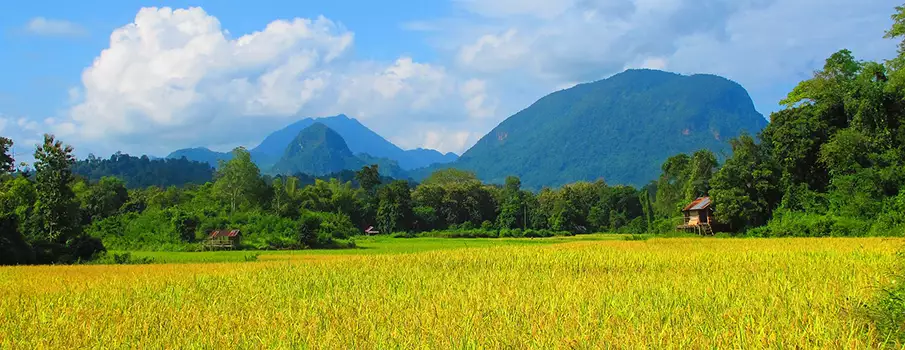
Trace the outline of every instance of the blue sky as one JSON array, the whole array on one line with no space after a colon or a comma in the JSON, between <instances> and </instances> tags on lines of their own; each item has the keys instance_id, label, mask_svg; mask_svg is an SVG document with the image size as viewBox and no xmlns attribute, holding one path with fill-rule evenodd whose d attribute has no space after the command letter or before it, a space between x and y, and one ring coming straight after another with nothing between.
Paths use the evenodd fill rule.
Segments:
<instances>
[{"instance_id":1,"label":"blue sky","mask_svg":"<svg viewBox=\"0 0 905 350\"><path fill-rule=\"evenodd\" d=\"M629 68L657 68L687 74L712 72L737 81L748 89L759 111L766 115L777 109L777 101L833 52L848 47L861 59L878 60L894 56L896 43L881 38L896 2L873 0L628 0L270 1L185 1L159 2L120 0L116 1L37 1L2 7L0 21L0 135L14 138L20 149L30 149L43 132L51 132L75 146L79 155L107 155L115 151L162 156L178 148L202 145L223 151L238 145L254 146L268 133L302 117L348 114L404 148L426 147L461 153L499 122L546 94L578 83L601 79Z\"/></svg>"}]
</instances>

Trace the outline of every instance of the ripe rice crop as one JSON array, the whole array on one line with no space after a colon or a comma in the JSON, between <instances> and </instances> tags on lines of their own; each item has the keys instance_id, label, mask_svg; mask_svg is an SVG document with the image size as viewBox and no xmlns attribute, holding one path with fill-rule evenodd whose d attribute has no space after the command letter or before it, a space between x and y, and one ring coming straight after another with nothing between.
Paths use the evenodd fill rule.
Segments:
<instances>
[{"instance_id":1,"label":"ripe rice crop","mask_svg":"<svg viewBox=\"0 0 905 350\"><path fill-rule=\"evenodd\" d=\"M309 256L303 259L221 263L109 266L0 267L0 349L78 348L556 348L874 348L880 340L862 307L876 295L876 288L886 284L898 250L905 241L898 239L864 238L850 239L683 239L575 242L547 245L513 245L397 254Z\"/></svg>"}]
</instances>

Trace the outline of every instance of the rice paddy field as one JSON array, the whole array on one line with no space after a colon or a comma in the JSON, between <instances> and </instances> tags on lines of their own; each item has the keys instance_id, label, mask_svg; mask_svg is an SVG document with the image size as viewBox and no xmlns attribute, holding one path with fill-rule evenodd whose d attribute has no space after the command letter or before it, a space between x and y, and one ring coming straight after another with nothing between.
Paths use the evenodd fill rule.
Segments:
<instances>
[{"instance_id":1,"label":"rice paddy field","mask_svg":"<svg viewBox=\"0 0 905 350\"><path fill-rule=\"evenodd\" d=\"M820 238L752 239L678 238L626 241L613 236L587 236L580 238L540 240L512 240L372 239L359 242L364 249L341 251L273 252L259 254L257 261L245 261L245 252L205 253L139 253L165 263L146 265L99 265L19 267L0 267L0 349L136 348L294 348L520 348L646 348L669 349L706 348L876 348L884 341L864 314L864 307L889 280L896 257L905 240L885 238Z\"/></svg>"}]
</instances>

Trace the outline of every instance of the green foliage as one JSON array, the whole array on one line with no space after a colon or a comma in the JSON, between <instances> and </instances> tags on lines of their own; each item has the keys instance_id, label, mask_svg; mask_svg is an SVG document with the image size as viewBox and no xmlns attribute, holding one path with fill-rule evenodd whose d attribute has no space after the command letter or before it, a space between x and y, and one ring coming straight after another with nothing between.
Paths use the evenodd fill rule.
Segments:
<instances>
[{"instance_id":1,"label":"green foliage","mask_svg":"<svg viewBox=\"0 0 905 350\"><path fill-rule=\"evenodd\" d=\"M870 231L870 223L868 222L848 217L816 214L803 212L782 211L777 213L768 225L749 230L748 235L760 237L837 237L866 236Z\"/></svg>"},{"instance_id":2,"label":"green foliage","mask_svg":"<svg viewBox=\"0 0 905 350\"><path fill-rule=\"evenodd\" d=\"M122 206L129 201L129 195L127 190L123 181L117 178L109 177L104 177L95 185L89 188L83 204L85 215L90 221L99 220L117 214Z\"/></svg>"},{"instance_id":3,"label":"green foliage","mask_svg":"<svg viewBox=\"0 0 905 350\"><path fill-rule=\"evenodd\" d=\"M376 189L382 182L380 178L379 171L379 166L375 164L376 165L364 166L355 174L355 178L358 182L360 187L369 193L373 193Z\"/></svg>"},{"instance_id":4,"label":"green foliage","mask_svg":"<svg viewBox=\"0 0 905 350\"><path fill-rule=\"evenodd\" d=\"M753 138L747 135L743 135L731 141L733 151L733 155L714 176L711 182L711 195L716 211L716 220L729 224L731 228L738 229L763 225L768 221L772 212L779 202L781 195L778 185L779 175L772 157L767 147L762 147L755 143Z\"/></svg>"},{"instance_id":5,"label":"green foliage","mask_svg":"<svg viewBox=\"0 0 905 350\"><path fill-rule=\"evenodd\" d=\"M687 175L684 187L684 198L685 202L689 202L699 197L707 195L710 189L710 181L718 166L716 156L710 151L705 149L695 152L691 158Z\"/></svg>"},{"instance_id":6,"label":"green foliage","mask_svg":"<svg viewBox=\"0 0 905 350\"><path fill-rule=\"evenodd\" d=\"M91 264L106 265L125 265L148 264L154 263L154 259L147 257L139 257L133 256L130 252L118 253L111 253L107 252L98 256Z\"/></svg>"},{"instance_id":7,"label":"green foliage","mask_svg":"<svg viewBox=\"0 0 905 350\"><path fill-rule=\"evenodd\" d=\"M14 156L10 154L10 150L14 142L11 139L0 137L0 176L13 172L15 168L15 161L13 157Z\"/></svg>"},{"instance_id":8,"label":"green foliage","mask_svg":"<svg viewBox=\"0 0 905 350\"><path fill-rule=\"evenodd\" d=\"M233 157L230 161L222 163L218 169L217 174L217 179L214 185L214 193L225 202L229 204L230 212L234 212L240 208L245 208L256 205L261 203L261 196L265 187L263 181L260 177L260 171L256 165L251 161L250 153L242 147L233 150Z\"/></svg>"},{"instance_id":9,"label":"green foliage","mask_svg":"<svg viewBox=\"0 0 905 350\"><path fill-rule=\"evenodd\" d=\"M417 231L430 231L438 228L439 224L439 218L435 208L428 206L418 206L413 208L413 213L414 219L413 228Z\"/></svg>"},{"instance_id":10,"label":"green foliage","mask_svg":"<svg viewBox=\"0 0 905 350\"><path fill-rule=\"evenodd\" d=\"M378 195L379 205L377 211L377 228L382 232L389 232L404 231L411 227L412 217L412 206L411 195L408 181L398 180L378 189Z\"/></svg>"},{"instance_id":11,"label":"green foliage","mask_svg":"<svg viewBox=\"0 0 905 350\"><path fill-rule=\"evenodd\" d=\"M75 200L75 195L70 185L73 180L71 165L74 161L72 154L72 147L55 140L52 135L44 135L44 144L35 151L35 159L37 198L35 215L40 218L43 231L43 240L47 242L64 242L78 235L78 206Z\"/></svg>"},{"instance_id":12,"label":"green foliage","mask_svg":"<svg viewBox=\"0 0 905 350\"><path fill-rule=\"evenodd\" d=\"M86 159L78 161L72 166L73 173L86 179L90 182L96 182L105 177L115 177L121 179L127 188L133 189L154 186L165 188L171 186L184 186L188 184L203 184L213 179L213 169L210 164L203 162L190 161L184 158L166 159L150 159L146 156L137 157L126 154L116 153L108 159L101 159L91 155ZM217 164L215 160L212 164Z\"/></svg>"},{"instance_id":13,"label":"green foliage","mask_svg":"<svg viewBox=\"0 0 905 350\"><path fill-rule=\"evenodd\" d=\"M441 186L453 184L466 184L480 182L474 172L467 171L453 168L448 168L435 171L422 181L422 184L427 185L434 185Z\"/></svg>"}]
</instances>

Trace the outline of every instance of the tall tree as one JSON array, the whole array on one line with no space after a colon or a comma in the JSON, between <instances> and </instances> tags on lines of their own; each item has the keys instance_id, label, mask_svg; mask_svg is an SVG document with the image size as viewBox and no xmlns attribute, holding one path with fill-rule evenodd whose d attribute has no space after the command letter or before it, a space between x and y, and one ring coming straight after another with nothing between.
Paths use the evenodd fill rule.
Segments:
<instances>
[{"instance_id":1,"label":"tall tree","mask_svg":"<svg viewBox=\"0 0 905 350\"><path fill-rule=\"evenodd\" d=\"M15 168L15 161L13 157L10 152L13 142L11 139L0 137L0 175L12 172Z\"/></svg>"},{"instance_id":2,"label":"tall tree","mask_svg":"<svg viewBox=\"0 0 905 350\"><path fill-rule=\"evenodd\" d=\"M0 265L24 264L33 262L33 255L30 247L27 243L23 234L20 229L21 223L28 215L34 201L33 190L29 181L23 177L8 179L6 175L11 171L14 163L13 155L10 154L11 140L0 137ZM21 191L22 183L33 191Z\"/></svg>"},{"instance_id":3,"label":"tall tree","mask_svg":"<svg viewBox=\"0 0 905 350\"><path fill-rule=\"evenodd\" d=\"M519 178L514 176L510 176L506 178L503 194L503 198L499 214L497 218L497 223L500 228L527 228L527 216L525 210L525 204L523 198L523 194L521 190L521 183Z\"/></svg>"},{"instance_id":4,"label":"tall tree","mask_svg":"<svg viewBox=\"0 0 905 350\"><path fill-rule=\"evenodd\" d=\"M660 216L669 217L676 215L685 195L683 191L687 181L688 170L692 159L686 154L678 154L667 159L662 166L662 172L657 184L656 201L655 209Z\"/></svg>"},{"instance_id":5,"label":"tall tree","mask_svg":"<svg viewBox=\"0 0 905 350\"><path fill-rule=\"evenodd\" d=\"M57 140L51 135L45 134L43 144L38 147L34 155L35 161L37 193L38 195L35 212L41 221L44 234L43 241L55 243L64 243L68 240L77 237L80 233L78 204L75 200L75 195L70 185L73 180L71 166L75 161L72 147Z\"/></svg>"},{"instance_id":6,"label":"tall tree","mask_svg":"<svg viewBox=\"0 0 905 350\"><path fill-rule=\"evenodd\" d=\"M229 204L231 214L244 205L255 204L260 204L260 198L264 184L260 176L260 169L252 162L250 154L244 147L239 147L233 150L233 158L227 162L221 161L217 174L217 179L214 185L214 191Z\"/></svg>"},{"instance_id":7,"label":"tall tree","mask_svg":"<svg viewBox=\"0 0 905 350\"><path fill-rule=\"evenodd\" d=\"M365 166L360 170L355 173L355 178L358 182L360 187L368 193L373 194L376 189L381 183L381 178L379 172L379 166L376 164L372 164L374 165Z\"/></svg>"},{"instance_id":8,"label":"tall tree","mask_svg":"<svg viewBox=\"0 0 905 350\"><path fill-rule=\"evenodd\" d=\"M390 233L402 230L410 230L412 221L412 214L411 195L408 182L403 180L398 180L378 189L378 195L379 203L377 211L377 217L378 229L383 232Z\"/></svg>"},{"instance_id":9,"label":"tall tree","mask_svg":"<svg viewBox=\"0 0 905 350\"><path fill-rule=\"evenodd\" d=\"M687 178L684 187L684 199L687 202L708 194L710 189L710 181L718 166L716 158L712 151L704 149L696 152L692 155L688 169Z\"/></svg>"},{"instance_id":10,"label":"tall tree","mask_svg":"<svg viewBox=\"0 0 905 350\"><path fill-rule=\"evenodd\" d=\"M743 135L730 141L734 155L728 159L712 180L712 194L717 220L730 224L732 228L736 230L763 225L770 219L772 212L779 203L781 192L778 186L779 172L768 147L760 147L750 135Z\"/></svg>"}]
</instances>

